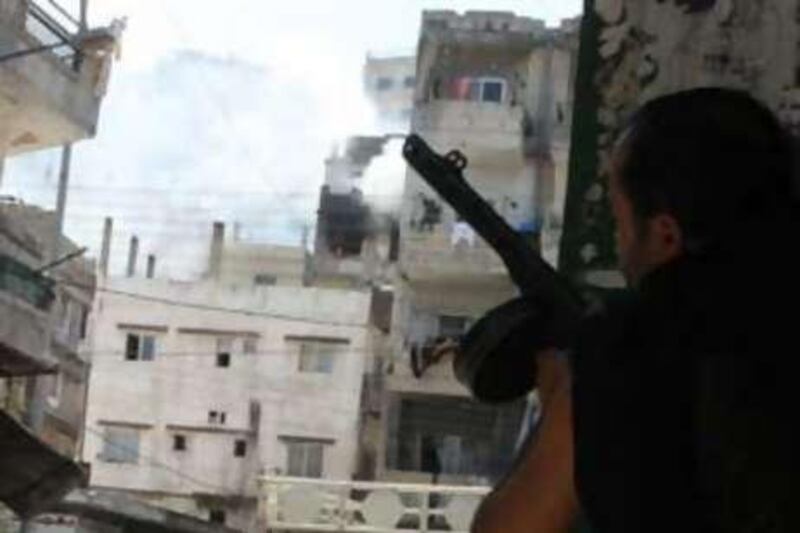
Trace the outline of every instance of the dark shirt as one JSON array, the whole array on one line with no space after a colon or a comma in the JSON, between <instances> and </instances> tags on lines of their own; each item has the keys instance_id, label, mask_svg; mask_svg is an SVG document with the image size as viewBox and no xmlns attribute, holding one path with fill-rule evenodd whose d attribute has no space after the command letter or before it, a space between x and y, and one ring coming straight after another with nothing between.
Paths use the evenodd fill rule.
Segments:
<instances>
[{"instance_id":1,"label":"dark shirt","mask_svg":"<svg viewBox=\"0 0 800 533\"><path fill-rule=\"evenodd\" d=\"M572 356L576 471L576 482L582 507L594 532L800 532L800 431L795 426L800 417L798 357L800 286L800 263L793 249L795 234L783 229L742 236L741 251L718 252L680 259L653 272L637 288L588 320Z\"/></svg>"}]
</instances>

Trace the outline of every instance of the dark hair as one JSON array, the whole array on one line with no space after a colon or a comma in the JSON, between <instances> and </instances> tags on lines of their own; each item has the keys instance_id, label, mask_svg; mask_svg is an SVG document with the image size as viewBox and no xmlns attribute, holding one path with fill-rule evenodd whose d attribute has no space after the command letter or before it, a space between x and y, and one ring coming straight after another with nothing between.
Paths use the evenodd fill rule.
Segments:
<instances>
[{"instance_id":1,"label":"dark hair","mask_svg":"<svg viewBox=\"0 0 800 533\"><path fill-rule=\"evenodd\" d=\"M621 185L630 198L639 222L659 213L668 213L675 217L683 232L687 250L700 249L712 242L723 240L754 220L764 219L774 212L795 205L794 176L794 143L770 110L747 93L730 89L703 88L673 94L648 102L634 116L620 146L622 155L619 170Z\"/></svg>"}]
</instances>

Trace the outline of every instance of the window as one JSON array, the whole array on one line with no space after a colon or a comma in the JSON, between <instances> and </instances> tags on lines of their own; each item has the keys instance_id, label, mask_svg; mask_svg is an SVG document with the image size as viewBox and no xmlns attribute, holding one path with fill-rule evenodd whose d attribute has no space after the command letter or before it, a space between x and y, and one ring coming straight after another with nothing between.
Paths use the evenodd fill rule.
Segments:
<instances>
[{"instance_id":1,"label":"window","mask_svg":"<svg viewBox=\"0 0 800 533\"><path fill-rule=\"evenodd\" d=\"M226 520L226 514L224 510L218 509L212 509L209 513L209 522L217 524L225 524Z\"/></svg>"},{"instance_id":2,"label":"window","mask_svg":"<svg viewBox=\"0 0 800 533\"><path fill-rule=\"evenodd\" d=\"M380 77L377 79L376 86L377 90L382 91L392 89L394 85L394 79L387 77Z\"/></svg>"},{"instance_id":3,"label":"window","mask_svg":"<svg viewBox=\"0 0 800 533\"><path fill-rule=\"evenodd\" d=\"M63 381L62 374L57 373L46 377L45 376L48 402L53 406L57 406L60 401L63 385Z\"/></svg>"},{"instance_id":4,"label":"window","mask_svg":"<svg viewBox=\"0 0 800 533\"><path fill-rule=\"evenodd\" d=\"M451 97L456 99L480 102L500 103L504 102L506 90L506 81L501 78L461 77L453 80Z\"/></svg>"},{"instance_id":5,"label":"window","mask_svg":"<svg viewBox=\"0 0 800 533\"><path fill-rule=\"evenodd\" d=\"M289 476L315 478L321 478L323 474L324 452L325 442L311 439L292 438L285 440L287 447L287 472Z\"/></svg>"},{"instance_id":6,"label":"window","mask_svg":"<svg viewBox=\"0 0 800 533\"><path fill-rule=\"evenodd\" d=\"M230 367L231 354L233 346L233 338L229 337L220 337L216 339L216 348L217 360L216 358L217 367Z\"/></svg>"},{"instance_id":7,"label":"window","mask_svg":"<svg viewBox=\"0 0 800 533\"><path fill-rule=\"evenodd\" d=\"M470 320L468 317L461 316L441 315L439 317L439 336L447 338L458 338L465 334L469 326Z\"/></svg>"},{"instance_id":8,"label":"window","mask_svg":"<svg viewBox=\"0 0 800 533\"><path fill-rule=\"evenodd\" d=\"M81 311L80 332L80 339L82 340L86 339L88 330L88 324L90 311L88 307L83 306Z\"/></svg>"},{"instance_id":9,"label":"window","mask_svg":"<svg viewBox=\"0 0 800 533\"><path fill-rule=\"evenodd\" d=\"M273 286L277 284L277 276L270 274L261 273L254 276L254 285L259 286Z\"/></svg>"},{"instance_id":10,"label":"window","mask_svg":"<svg viewBox=\"0 0 800 533\"><path fill-rule=\"evenodd\" d=\"M407 88L415 88L416 82L416 78L413 76L406 76L404 80L404 87Z\"/></svg>"},{"instance_id":11,"label":"window","mask_svg":"<svg viewBox=\"0 0 800 533\"><path fill-rule=\"evenodd\" d=\"M253 354L257 353L258 347L258 338L249 336L243 339L243 345L242 349L245 354Z\"/></svg>"},{"instance_id":12,"label":"window","mask_svg":"<svg viewBox=\"0 0 800 533\"><path fill-rule=\"evenodd\" d=\"M226 422L226 412L221 411L212 410L208 412L208 423L212 425L224 425Z\"/></svg>"},{"instance_id":13,"label":"window","mask_svg":"<svg viewBox=\"0 0 800 533\"><path fill-rule=\"evenodd\" d=\"M299 371L305 373L332 374L334 370L335 356L338 349L337 345L329 343L313 342L304 342L300 344Z\"/></svg>"},{"instance_id":14,"label":"window","mask_svg":"<svg viewBox=\"0 0 800 533\"><path fill-rule=\"evenodd\" d=\"M481 101L488 102L500 103L503 101L504 83L503 81L496 80L494 81L483 81L483 89L481 97Z\"/></svg>"},{"instance_id":15,"label":"window","mask_svg":"<svg viewBox=\"0 0 800 533\"><path fill-rule=\"evenodd\" d=\"M99 458L103 461L111 463L119 463L134 464L138 463L140 443L140 431L134 428L111 426L107 426L104 431L103 438L103 446Z\"/></svg>"},{"instance_id":16,"label":"window","mask_svg":"<svg viewBox=\"0 0 800 533\"><path fill-rule=\"evenodd\" d=\"M236 440L234 444L234 457L245 457L247 450L247 442L244 440Z\"/></svg>"},{"instance_id":17,"label":"window","mask_svg":"<svg viewBox=\"0 0 800 533\"><path fill-rule=\"evenodd\" d=\"M173 436L173 450L178 451L186 451L187 447L186 436L178 434Z\"/></svg>"},{"instance_id":18,"label":"window","mask_svg":"<svg viewBox=\"0 0 800 533\"><path fill-rule=\"evenodd\" d=\"M133 361L139 360L144 361L150 361L154 360L156 349L156 342L155 337L151 335L132 333L128 333L126 339L125 356L126 360Z\"/></svg>"}]
</instances>

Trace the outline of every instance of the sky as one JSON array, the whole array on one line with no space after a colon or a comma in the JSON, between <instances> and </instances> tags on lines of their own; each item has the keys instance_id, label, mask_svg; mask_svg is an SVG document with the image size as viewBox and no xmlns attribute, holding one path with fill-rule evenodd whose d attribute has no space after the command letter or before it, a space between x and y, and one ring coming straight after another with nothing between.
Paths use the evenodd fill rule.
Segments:
<instances>
[{"instance_id":1,"label":"sky","mask_svg":"<svg viewBox=\"0 0 800 533\"><path fill-rule=\"evenodd\" d=\"M101 113L96 138L75 144L65 230L70 237L97 253L105 215L115 218L115 234L112 249L112 271L122 270L129 237L136 233L141 239L140 253L158 255L159 275L188 279L202 273L212 220L241 223L243 238L263 242L299 244L303 226L312 224L324 171L323 161L334 145L349 136L373 131L372 111L362 95L361 70L367 53L414 54L422 9L504 10L544 20L553 25L580 12L582 0L485 0L481 1L363 0L268 2L261 0L96 0L90 3L90 24L103 26L116 18L128 18L121 51ZM59 149L9 159L0 194L16 196L29 203L50 207L54 204L59 163ZM77 5L77 0L59 0L69 10Z\"/></svg>"}]
</instances>

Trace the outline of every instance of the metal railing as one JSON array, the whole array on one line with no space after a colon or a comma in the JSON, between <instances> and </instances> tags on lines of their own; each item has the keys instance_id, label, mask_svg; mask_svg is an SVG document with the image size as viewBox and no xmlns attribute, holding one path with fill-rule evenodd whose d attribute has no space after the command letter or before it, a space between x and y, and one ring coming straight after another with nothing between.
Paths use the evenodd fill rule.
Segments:
<instances>
[{"instance_id":1,"label":"metal railing","mask_svg":"<svg viewBox=\"0 0 800 533\"><path fill-rule=\"evenodd\" d=\"M482 498L490 491L490 487L480 487L323 480L277 477L264 477L259 480L260 511L268 531L330 531L372 533L448 531L467 532Z\"/></svg>"},{"instance_id":2,"label":"metal railing","mask_svg":"<svg viewBox=\"0 0 800 533\"><path fill-rule=\"evenodd\" d=\"M54 299L53 281L49 279L9 256L0 254L0 290L16 297L43 311L48 311Z\"/></svg>"},{"instance_id":3,"label":"metal railing","mask_svg":"<svg viewBox=\"0 0 800 533\"><path fill-rule=\"evenodd\" d=\"M63 46L54 48L49 52L72 70L79 71L82 60L82 55L80 51L74 44L76 36L82 31L81 23L64 8L53 0L45 0L38 2L31 0L27 1L27 9L25 21L25 28L28 34L39 43L43 45L51 45L63 42Z\"/></svg>"}]
</instances>

